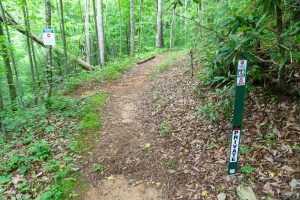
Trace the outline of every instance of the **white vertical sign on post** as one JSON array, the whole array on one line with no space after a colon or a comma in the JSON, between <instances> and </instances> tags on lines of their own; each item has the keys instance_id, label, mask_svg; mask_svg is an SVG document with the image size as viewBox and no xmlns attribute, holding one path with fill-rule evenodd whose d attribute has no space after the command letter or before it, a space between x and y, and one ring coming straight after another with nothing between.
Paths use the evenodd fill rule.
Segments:
<instances>
[{"instance_id":1,"label":"white vertical sign on post","mask_svg":"<svg viewBox=\"0 0 300 200\"><path fill-rule=\"evenodd\" d=\"M54 46L56 43L55 37L55 33L54 29L43 29L43 41L44 45L49 46Z\"/></svg>"}]
</instances>

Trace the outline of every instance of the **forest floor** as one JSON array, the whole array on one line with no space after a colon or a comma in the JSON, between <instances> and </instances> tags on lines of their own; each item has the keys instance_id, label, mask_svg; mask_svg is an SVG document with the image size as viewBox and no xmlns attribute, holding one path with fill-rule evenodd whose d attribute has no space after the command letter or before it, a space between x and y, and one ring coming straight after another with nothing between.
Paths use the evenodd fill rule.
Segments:
<instances>
[{"instance_id":1,"label":"forest floor","mask_svg":"<svg viewBox=\"0 0 300 200\"><path fill-rule=\"evenodd\" d=\"M83 85L71 95L80 97L100 92L109 94L106 105L101 109L103 128L96 134L100 139L96 141L96 137L93 133L87 140L90 144L89 150L84 153L85 163L81 171L84 182L76 187L75 191L83 191L79 197L86 200L146 200L155 199L159 200L168 199L216 199L218 194L226 195L227 199L238 199L236 189L239 185L250 186L259 197L294 199L299 193L299 128L297 112L298 107L294 101L285 99L281 102L270 104L259 95L253 95L246 102L247 106L245 110L245 134L242 139L243 150L240 157L240 165L244 167L243 173L233 176L227 176L227 161L231 127L229 118L213 124L199 114L199 107L206 106L209 102L217 104L219 96L211 94L211 90L203 85L196 84L190 77L190 70L185 54L166 64L165 60L171 57L174 53L168 52L140 65L136 65L132 70L124 74L120 79L100 85L90 84ZM90 186L86 192L82 188L86 183ZM194 90L196 85L198 85L199 95Z\"/></svg>"}]
</instances>

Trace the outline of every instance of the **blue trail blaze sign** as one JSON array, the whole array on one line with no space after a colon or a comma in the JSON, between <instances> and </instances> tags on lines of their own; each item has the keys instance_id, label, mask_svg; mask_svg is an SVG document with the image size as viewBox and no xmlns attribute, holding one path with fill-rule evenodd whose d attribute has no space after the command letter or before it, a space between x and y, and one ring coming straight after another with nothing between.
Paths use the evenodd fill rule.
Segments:
<instances>
[{"instance_id":1,"label":"blue trail blaze sign","mask_svg":"<svg viewBox=\"0 0 300 200\"><path fill-rule=\"evenodd\" d=\"M247 60L242 60L238 61L236 80L236 90L235 94L234 113L232 125L233 127L232 131L231 144L229 160L228 169L228 175L234 174L237 172L238 164L238 158L240 139L241 135L242 123L244 107L244 99L246 87L247 65Z\"/></svg>"}]
</instances>

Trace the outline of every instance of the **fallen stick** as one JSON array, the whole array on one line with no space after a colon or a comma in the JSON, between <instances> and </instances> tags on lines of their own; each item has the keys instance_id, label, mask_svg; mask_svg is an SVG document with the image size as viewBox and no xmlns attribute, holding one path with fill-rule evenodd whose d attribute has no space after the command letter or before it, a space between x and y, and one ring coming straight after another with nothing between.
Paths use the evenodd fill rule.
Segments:
<instances>
[{"instance_id":1,"label":"fallen stick","mask_svg":"<svg viewBox=\"0 0 300 200\"><path fill-rule=\"evenodd\" d=\"M155 58L157 56L153 56L143 61L138 62L137 64L139 65L147 62Z\"/></svg>"}]
</instances>

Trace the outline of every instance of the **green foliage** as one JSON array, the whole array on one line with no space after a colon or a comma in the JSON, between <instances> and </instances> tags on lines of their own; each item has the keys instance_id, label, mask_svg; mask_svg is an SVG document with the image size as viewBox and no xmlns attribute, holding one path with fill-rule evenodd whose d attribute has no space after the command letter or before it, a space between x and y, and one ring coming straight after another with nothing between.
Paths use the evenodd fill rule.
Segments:
<instances>
[{"instance_id":1,"label":"green foliage","mask_svg":"<svg viewBox=\"0 0 300 200\"><path fill-rule=\"evenodd\" d=\"M265 139L265 145L270 148L273 148L277 143L277 137L278 137L277 133L273 132L269 134L268 134Z\"/></svg>"},{"instance_id":2,"label":"green foliage","mask_svg":"<svg viewBox=\"0 0 300 200\"><path fill-rule=\"evenodd\" d=\"M162 135L168 135L170 132L170 125L171 127L170 122L166 121L163 121L160 126L160 131L158 132Z\"/></svg>"},{"instance_id":3,"label":"green foliage","mask_svg":"<svg viewBox=\"0 0 300 200\"><path fill-rule=\"evenodd\" d=\"M240 149L242 153L246 155L250 153L250 151L247 147L241 146Z\"/></svg>"},{"instance_id":4,"label":"green foliage","mask_svg":"<svg viewBox=\"0 0 300 200\"><path fill-rule=\"evenodd\" d=\"M247 177L251 175L251 173L255 171L255 168L250 165L246 165L242 167L241 170Z\"/></svg>"},{"instance_id":5,"label":"green foliage","mask_svg":"<svg viewBox=\"0 0 300 200\"><path fill-rule=\"evenodd\" d=\"M208 149L216 149L218 147L216 143L213 142L208 144Z\"/></svg>"},{"instance_id":6,"label":"green foliage","mask_svg":"<svg viewBox=\"0 0 300 200\"><path fill-rule=\"evenodd\" d=\"M197 112L200 116L204 116L211 124L218 123L220 122L221 117L227 119L231 118L231 112L233 104L232 100L233 88L235 87L230 87L224 86L223 89L216 88L215 91L210 93L209 96L212 100L212 102L214 98L218 98L217 102L215 103L210 102L205 105L197 107Z\"/></svg>"},{"instance_id":7,"label":"green foliage","mask_svg":"<svg viewBox=\"0 0 300 200\"><path fill-rule=\"evenodd\" d=\"M164 166L166 169L171 170L175 170L177 168L175 162L172 160L167 160L166 162L165 160Z\"/></svg>"},{"instance_id":8,"label":"green foliage","mask_svg":"<svg viewBox=\"0 0 300 200\"><path fill-rule=\"evenodd\" d=\"M103 171L103 166L100 164L93 164L93 170L92 168L93 171L98 173Z\"/></svg>"},{"instance_id":9,"label":"green foliage","mask_svg":"<svg viewBox=\"0 0 300 200\"><path fill-rule=\"evenodd\" d=\"M52 151L51 146L47 143L44 141L40 141L36 143L34 143L29 145L29 149L28 151L29 155L32 155L36 157L36 159L39 159L44 160L50 158Z\"/></svg>"},{"instance_id":10,"label":"green foliage","mask_svg":"<svg viewBox=\"0 0 300 200\"><path fill-rule=\"evenodd\" d=\"M152 70L149 76L150 81L152 79L153 79L155 74L164 72L164 71L168 70L171 65L172 67L172 65L177 58L185 54L186 54L186 50L180 50L182 51L177 51L173 52L171 56L167 56L163 61L156 69Z\"/></svg>"},{"instance_id":11,"label":"green foliage","mask_svg":"<svg viewBox=\"0 0 300 200\"><path fill-rule=\"evenodd\" d=\"M83 115L83 119L80 124L79 126L84 129L87 130L95 131L101 128L101 117L95 108L98 108L104 105L107 95L103 93L97 93L88 99L82 109L82 110L81 114Z\"/></svg>"}]
</instances>

